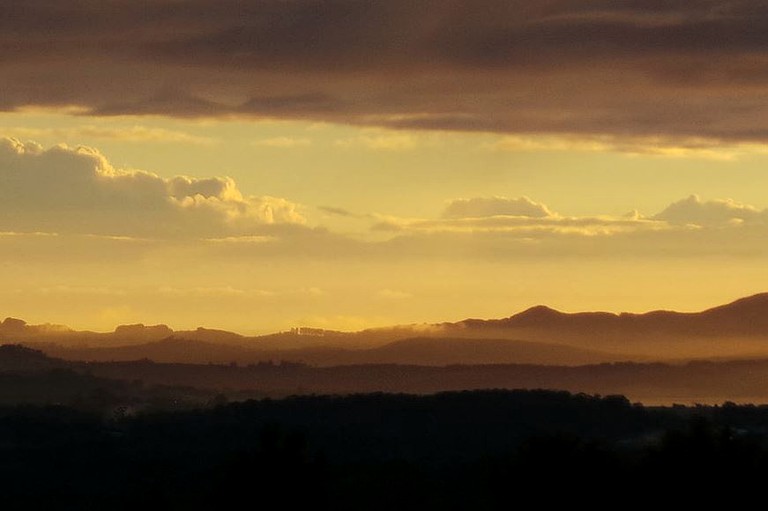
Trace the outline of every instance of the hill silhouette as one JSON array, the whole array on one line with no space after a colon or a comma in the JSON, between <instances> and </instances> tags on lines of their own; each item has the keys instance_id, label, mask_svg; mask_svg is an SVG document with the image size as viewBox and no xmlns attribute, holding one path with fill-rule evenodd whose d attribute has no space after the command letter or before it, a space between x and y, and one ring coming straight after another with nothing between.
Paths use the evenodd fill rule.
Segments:
<instances>
[{"instance_id":1,"label":"hill silhouette","mask_svg":"<svg viewBox=\"0 0 768 511\"><path fill-rule=\"evenodd\" d=\"M65 361L48 356L42 351L19 345L12 345L6 344L0 346L0 372L15 371L37 371L45 369L49 369L66 365Z\"/></svg>"},{"instance_id":2,"label":"hill silhouette","mask_svg":"<svg viewBox=\"0 0 768 511\"><path fill-rule=\"evenodd\" d=\"M226 331L201 328L176 331L165 325L122 325L107 333L74 330L58 325L29 325L23 320L8 318L0 324L0 342L27 344L68 359L101 360L125 360L143 358L172 362L216 362L235 361L244 363L273 358L325 365L373 363L427 364L432 365L459 363L522 363L571 365L622 360L722 358L752 358L768 356L768 293L763 293L699 312L652 311L647 313L563 312L541 305L502 319L467 319L452 323L404 325L351 332L342 332L305 328L267 335L249 337Z\"/></svg>"},{"instance_id":3,"label":"hill silhouette","mask_svg":"<svg viewBox=\"0 0 768 511\"><path fill-rule=\"evenodd\" d=\"M536 306L508 318L487 320L468 319L455 323L445 323L441 325L444 335L459 335L467 337L484 337L513 338L557 343L618 353L629 353L642 356L657 356L664 352L668 358L725 357L768 356L768 293L762 293L699 312L680 312L660 310L643 313L580 312L574 313L561 312L545 306Z\"/></svg>"},{"instance_id":4,"label":"hill silhouette","mask_svg":"<svg viewBox=\"0 0 768 511\"><path fill-rule=\"evenodd\" d=\"M266 360L279 360L323 366L363 364L446 365L451 364L484 364L507 363L572 365L623 360L627 357L595 351L547 343L497 339L433 338L415 338L399 340L376 348L358 349L346 349L320 345L313 347L293 349L263 349L256 343L249 345L233 345L169 337L162 340L142 344L112 347L64 347L53 345L38 346L51 355L70 360L97 361L127 361L147 358L156 362L203 363L223 363L236 362L242 364L255 363Z\"/></svg>"},{"instance_id":5,"label":"hill silhouette","mask_svg":"<svg viewBox=\"0 0 768 511\"><path fill-rule=\"evenodd\" d=\"M73 402L128 404L136 406L162 402L176 408L180 403L201 404L221 395L233 401L253 397L282 397L298 394L352 394L362 392L387 392L421 394L457 390L546 388L598 394L623 394L633 400L648 404L744 402L768 402L768 359L731 361L700 361L681 364L657 363L606 363L575 366L523 364L458 364L435 366L382 363L354 364L322 367L276 360L268 360L247 364L154 362L148 359L125 361L78 361L53 358L21 346L1 346L0 351L0 403L68 403Z\"/></svg>"},{"instance_id":6,"label":"hill silhouette","mask_svg":"<svg viewBox=\"0 0 768 511\"><path fill-rule=\"evenodd\" d=\"M242 335L229 331L209 329L201 327L194 330L186 330L176 331L164 324L152 325L146 325L141 323L125 325L118 325L113 332L78 331L63 325L46 324L40 325L30 325L24 320L8 317L0 323L0 341L9 342L28 341L40 343L54 343L66 346L121 346L129 344L140 344L163 340L169 337L182 337L189 340L196 340L221 343L230 342L236 342L244 338Z\"/></svg>"},{"instance_id":7,"label":"hill silhouette","mask_svg":"<svg viewBox=\"0 0 768 511\"><path fill-rule=\"evenodd\" d=\"M587 312L569 313L561 312L542 305L530 308L522 312L504 319L490 320L469 319L455 323L443 324L449 328L467 328L471 329L496 328L529 328L570 330L574 332L590 331L594 333L613 331L625 334L647 334L721 336L745 336L768 337L768 293L762 293L696 313L688 313L660 310L637 314L632 313Z\"/></svg>"},{"instance_id":8,"label":"hill silhouette","mask_svg":"<svg viewBox=\"0 0 768 511\"><path fill-rule=\"evenodd\" d=\"M429 338L422 337L395 341L384 346L364 351L365 356L359 363L386 363L432 365L471 364L501 364L505 363L574 365L621 360L625 358L607 353L556 344L502 339Z\"/></svg>"}]
</instances>

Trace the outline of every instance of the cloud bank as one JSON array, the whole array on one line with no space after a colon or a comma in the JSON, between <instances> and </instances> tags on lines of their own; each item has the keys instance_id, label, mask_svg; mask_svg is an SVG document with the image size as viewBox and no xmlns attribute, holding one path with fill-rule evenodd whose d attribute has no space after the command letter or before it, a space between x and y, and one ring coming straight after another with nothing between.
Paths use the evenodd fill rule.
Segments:
<instances>
[{"instance_id":1,"label":"cloud bank","mask_svg":"<svg viewBox=\"0 0 768 511\"><path fill-rule=\"evenodd\" d=\"M703 201L696 195L692 195L687 198L673 203L653 218L675 224L684 224L695 225L703 227L722 226L729 224L736 225L744 223L765 223L768 218L768 211L761 211L753 206L740 203L730 199Z\"/></svg>"},{"instance_id":2,"label":"cloud bank","mask_svg":"<svg viewBox=\"0 0 768 511\"><path fill-rule=\"evenodd\" d=\"M266 226L301 224L305 221L297 205L281 198L244 196L232 179L225 177L197 178L182 176L167 179L146 171L117 169L96 149L61 145L46 149L36 143L24 143L15 139L0 138L0 231L19 232L42 232L159 238L199 238L259 234Z\"/></svg>"},{"instance_id":3,"label":"cloud bank","mask_svg":"<svg viewBox=\"0 0 768 511\"><path fill-rule=\"evenodd\" d=\"M767 256L768 210L728 199L704 200L695 195L673 202L655 214L569 216L531 198L498 196L459 198L446 202L442 211L431 218L411 218L350 211L332 205L311 209L316 218L307 218L302 207L284 198L245 195L230 177L165 177L145 171L115 168L97 149L59 145L46 149L35 143L8 138L0 139L0 244L7 259L38 257L42 247L48 247L52 257L88 258L87 251L108 246L115 257L137 257L148 251L169 251L176 257L190 257L190 251L231 261L274 260L289 258L356 261L362 264L425 257L447 260L592 257L699 257L705 255ZM342 231L322 227L322 222L352 217L357 223L352 229L346 224Z\"/></svg>"},{"instance_id":4,"label":"cloud bank","mask_svg":"<svg viewBox=\"0 0 768 511\"><path fill-rule=\"evenodd\" d=\"M0 78L0 108L10 110L32 105L76 107L90 114L154 114L174 116L240 116L303 119L391 127L538 134L611 134L611 145L621 146L621 138L687 147L692 139L709 146L736 141L765 143L768 81L768 12L759 0L639 2L635 0L386 0L259 0L156 0L152 2L80 0L64 3L52 0L0 3L0 46L3 56Z\"/></svg>"},{"instance_id":5,"label":"cloud bank","mask_svg":"<svg viewBox=\"0 0 768 511\"><path fill-rule=\"evenodd\" d=\"M693 195L672 203L657 214L644 215L634 211L626 215L567 216L553 212L549 207L528 198L480 197L450 201L439 218L406 218L379 215L371 228L376 232L389 233L392 237L381 245L387 253L398 254L405 253L420 257L493 260L498 262L537 259L585 259L637 258L644 259L724 256L733 257L766 257L768 249L764 241L768 235L768 209L761 209L729 199L704 200Z\"/></svg>"}]
</instances>

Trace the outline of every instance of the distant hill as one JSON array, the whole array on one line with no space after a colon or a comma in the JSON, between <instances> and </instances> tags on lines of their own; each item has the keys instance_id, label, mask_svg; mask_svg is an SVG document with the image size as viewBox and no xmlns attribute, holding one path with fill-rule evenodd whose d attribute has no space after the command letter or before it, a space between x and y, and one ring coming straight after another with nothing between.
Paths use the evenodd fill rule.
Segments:
<instances>
[{"instance_id":1,"label":"distant hill","mask_svg":"<svg viewBox=\"0 0 768 511\"><path fill-rule=\"evenodd\" d=\"M199 328L195 330L176 331L165 325L122 325L107 333L76 331L60 325L29 325L21 319L8 318L0 324L0 342L33 344L63 357L99 360L121 360L145 358L161 361L192 362L246 362L268 359L300 360L317 365L333 365L343 363L416 363L421 364L529 362L571 365L619 360L722 358L752 358L768 356L768 292L699 312L654 311L640 314L632 313L586 312L568 313L540 305L503 319L467 319L453 323L405 325L351 332L341 332L310 328L296 328L291 331L253 337L247 337L228 331Z\"/></svg>"},{"instance_id":2,"label":"distant hill","mask_svg":"<svg viewBox=\"0 0 768 511\"><path fill-rule=\"evenodd\" d=\"M0 346L0 372L5 371L34 371L43 370L66 366L67 364L65 361L47 356L43 351L34 349L20 345L15 345L5 344Z\"/></svg>"},{"instance_id":3,"label":"distant hill","mask_svg":"<svg viewBox=\"0 0 768 511\"><path fill-rule=\"evenodd\" d=\"M220 395L233 400L255 397L281 397L297 394L353 394L363 392L383 392L424 394L450 390L497 389L560 389L576 392L625 395L633 401L641 401L647 404L745 402L768 403L768 359L732 361L700 361L681 364L657 363L607 363L573 366L534 364L457 364L433 366L377 363L317 367L304 364L263 362L245 365L158 363L148 360L88 362L53 359L33 350L16 346L1 346L0 351L0 404L27 403L75 403L100 409L111 404L145 406L162 403L164 407L196 406ZM431 343L415 344L420 350Z\"/></svg>"},{"instance_id":4,"label":"distant hill","mask_svg":"<svg viewBox=\"0 0 768 511\"><path fill-rule=\"evenodd\" d=\"M67 335L75 332L69 328L63 325L46 324L38 325L28 325L26 321L16 318L8 317L0 323L0 339L5 339L11 337L31 337L53 335Z\"/></svg>"},{"instance_id":5,"label":"distant hill","mask_svg":"<svg viewBox=\"0 0 768 511\"><path fill-rule=\"evenodd\" d=\"M269 360L296 362L322 366L364 364L397 364L422 365L479 364L509 363L574 365L624 360L628 357L553 344L499 339L481 339L419 338L405 339L374 348L364 349L348 349L320 346L297 349L265 349L256 344L247 347L221 344L171 337L160 341L128 346L95 348L83 347L40 346L46 353L69 360L98 361L125 361L147 359L157 362L202 363L215 363L224 364L232 362L243 364L256 363Z\"/></svg>"},{"instance_id":6,"label":"distant hill","mask_svg":"<svg viewBox=\"0 0 768 511\"><path fill-rule=\"evenodd\" d=\"M384 346L363 351L364 355L358 363L388 363L430 365L509 363L527 364L544 364L573 365L624 360L624 357L607 353L555 344L501 339L428 338L424 337L397 341Z\"/></svg>"},{"instance_id":7,"label":"distant hill","mask_svg":"<svg viewBox=\"0 0 768 511\"><path fill-rule=\"evenodd\" d=\"M41 325L30 325L24 320L9 317L0 323L0 341L8 343L18 342L53 343L65 346L90 347L121 346L159 341L166 338L175 336L189 340L223 343L235 343L245 338L241 335L223 330L206 329L202 327L192 330L175 331L166 325L162 324L154 325L134 324L117 326L113 332L78 331L62 325L45 324Z\"/></svg>"},{"instance_id":8,"label":"distant hill","mask_svg":"<svg viewBox=\"0 0 768 511\"><path fill-rule=\"evenodd\" d=\"M31 345L44 351L49 355L75 361L128 361L146 359L156 362L177 363L223 363L236 362L245 363L258 361L259 357L251 355L251 350L242 347L190 339L181 339L174 337L169 337L161 340L121 346L93 347L71 347L56 345Z\"/></svg>"},{"instance_id":9,"label":"distant hill","mask_svg":"<svg viewBox=\"0 0 768 511\"><path fill-rule=\"evenodd\" d=\"M564 313L544 306L537 306L507 318L489 320L469 319L454 323L440 324L443 336L510 338L559 343L585 348L655 357L659 359L714 357L755 357L768 355L768 292L735 301L725 305L694 313L685 313L660 310L641 314L597 312Z\"/></svg>"},{"instance_id":10,"label":"distant hill","mask_svg":"<svg viewBox=\"0 0 768 511\"><path fill-rule=\"evenodd\" d=\"M697 313L684 313L660 310L641 314L596 312L564 313L545 306L536 306L508 318L493 320L468 319L457 323L449 323L442 325L448 329L488 329L511 328L554 329L566 329L575 332L588 332L593 333L612 332L626 334L660 334L694 336L743 336L768 337L768 293L762 293Z\"/></svg>"}]
</instances>

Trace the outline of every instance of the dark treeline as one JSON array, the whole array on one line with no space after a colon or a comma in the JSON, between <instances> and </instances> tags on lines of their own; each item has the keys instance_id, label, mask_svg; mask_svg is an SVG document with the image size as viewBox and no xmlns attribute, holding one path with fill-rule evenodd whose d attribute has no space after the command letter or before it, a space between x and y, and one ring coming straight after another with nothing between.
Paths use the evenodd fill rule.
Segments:
<instances>
[{"instance_id":1,"label":"dark treeline","mask_svg":"<svg viewBox=\"0 0 768 511\"><path fill-rule=\"evenodd\" d=\"M598 397L546 391L474 391L423 396L375 394L340 397L307 396L276 400L246 401L207 409L150 413L112 418L66 407L17 406L0 408L0 487L3 509L135 509L260 509L268 506L346 509L512 509L529 501L541 506L580 502L617 506L668 503L677 498L689 505L727 497L731 504L768 476L768 407L744 406L649 408L633 404L621 396Z\"/></svg>"}]
</instances>

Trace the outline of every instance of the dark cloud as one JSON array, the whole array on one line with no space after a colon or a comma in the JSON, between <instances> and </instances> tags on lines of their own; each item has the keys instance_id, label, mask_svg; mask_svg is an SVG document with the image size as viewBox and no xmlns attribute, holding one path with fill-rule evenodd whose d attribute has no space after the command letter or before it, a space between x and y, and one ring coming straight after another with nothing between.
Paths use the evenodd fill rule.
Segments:
<instances>
[{"instance_id":1,"label":"dark cloud","mask_svg":"<svg viewBox=\"0 0 768 511\"><path fill-rule=\"evenodd\" d=\"M360 218L366 215L359 215L348 210L343 208L328 206L318 206L317 210L318 209L324 212L329 214L343 217Z\"/></svg>"},{"instance_id":2,"label":"dark cloud","mask_svg":"<svg viewBox=\"0 0 768 511\"><path fill-rule=\"evenodd\" d=\"M263 0L256 2L230 0L76 1L34 0L20 2L0 1L0 108L11 109L27 105L79 105L96 114L151 113L176 116L242 115L308 119L403 128L565 133L603 133L764 141L768 136L762 120L768 112L764 99L768 89L768 12L760 1L504 0Z\"/></svg>"},{"instance_id":3,"label":"dark cloud","mask_svg":"<svg viewBox=\"0 0 768 511\"><path fill-rule=\"evenodd\" d=\"M254 97L238 107L237 112L259 114L270 116L293 115L320 115L339 111L343 109L344 103L339 99L323 93L310 93L297 95L279 96Z\"/></svg>"}]
</instances>

